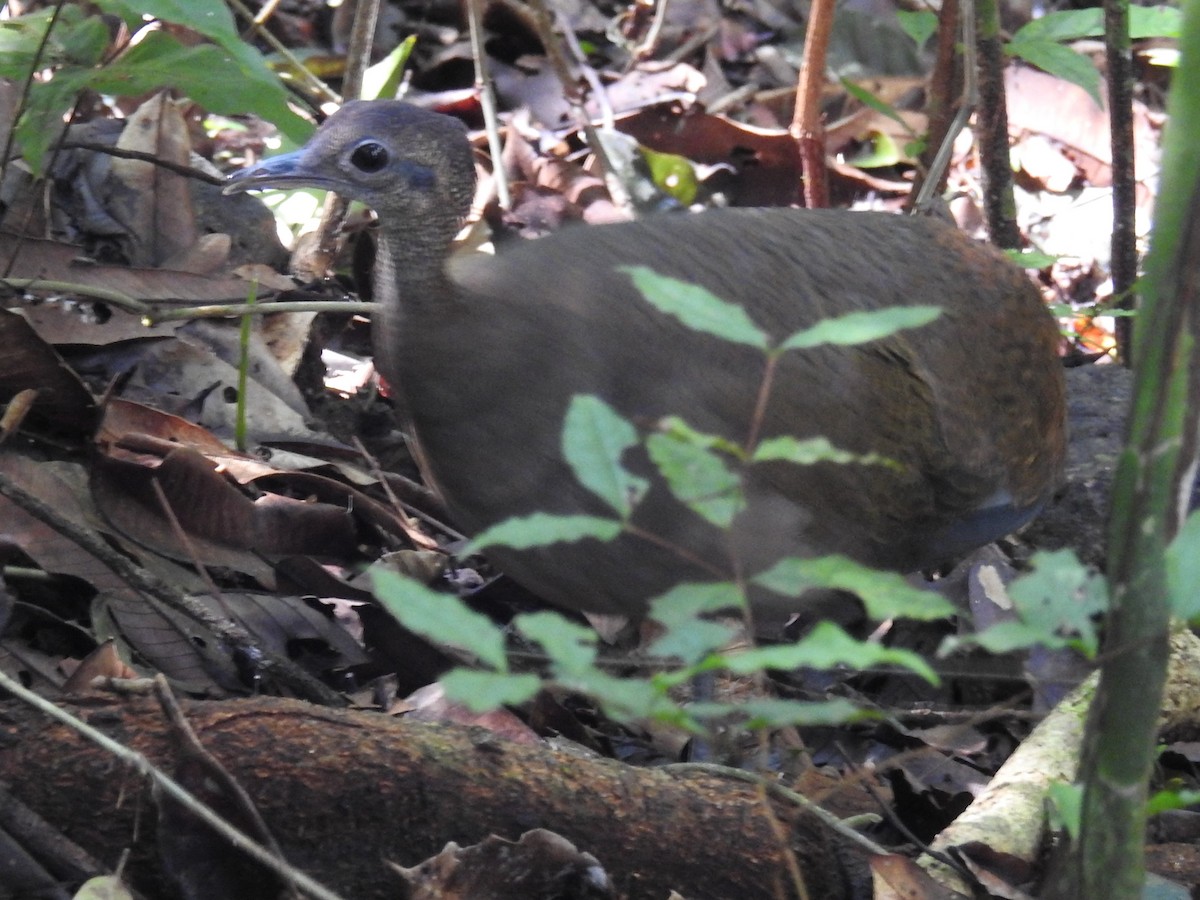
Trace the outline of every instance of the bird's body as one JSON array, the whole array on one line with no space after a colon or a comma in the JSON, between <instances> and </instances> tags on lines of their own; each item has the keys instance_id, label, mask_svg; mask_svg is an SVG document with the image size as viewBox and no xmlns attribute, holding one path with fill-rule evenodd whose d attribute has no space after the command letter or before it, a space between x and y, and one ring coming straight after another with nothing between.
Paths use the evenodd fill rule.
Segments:
<instances>
[{"instance_id":1,"label":"bird's body","mask_svg":"<svg viewBox=\"0 0 1200 900\"><path fill-rule=\"evenodd\" d=\"M643 299L622 267L643 265L740 305L776 341L828 317L895 306L929 304L944 308L933 323L860 346L824 346L784 353L774 374L759 436L824 437L843 450L886 457L900 465L764 463L746 469L747 508L725 535L675 500L640 449L625 461L653 484L633 516L634 525L723 570L758 571L783 556L845 553L865 563L904 571L937 564L1011 531L1036 513L1054 487L1064 450L1062 377L1055 351L1056 331L1035 290L1001 255L934 221L868 213L782 209L720 210L613 225L569 228L499 255L447 261L448 247L470 187L470 150L454 121L399 103L359 103L336 113L299 154L246 173L241 186L311 184L366 201L380 214L382 238L377 287L386 312L375 325L376 362L399 395L451 513L468 533L529 512L611 514L573 475L562 459L561 431L571 397L593 393L643 429L669 414L740 444L748 438L766 366L762 352L689 329ZM643 537L626 534L607 544L594 540L519 551L497 548L492 554L502 568L537 592L566 607L639 614L649 599L681 581L710 579L711 573ZM763 597L755 604L776 611L792 601Z\"/></svg>"}]
</instances>

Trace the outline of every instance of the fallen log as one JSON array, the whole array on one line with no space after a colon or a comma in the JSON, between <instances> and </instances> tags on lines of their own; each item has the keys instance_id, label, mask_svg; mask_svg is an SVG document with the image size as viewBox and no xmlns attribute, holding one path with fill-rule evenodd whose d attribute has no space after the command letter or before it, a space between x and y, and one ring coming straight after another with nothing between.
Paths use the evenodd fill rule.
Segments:
<instances>
[{"instance_id":1,"label":"fallen log","mask_svg":"<svg viewBox=\"0 0 1200 900\"><path fill-rule=\"evenodd\" d=\"M861 866L856 854L809 815L773 803L778 833L754 787L709 776L630 767L614 761L581 758L541 746L514 743L477 728L409 722L377 714L322 708L293 700L258 698L217 702L182 702L185 712L201 741L251 796L288 859L322 883L355 900L397 896L398 882L384 860L409 867L439 852L448 840L469 846L492 833L511 840L536 827L556 832L599 859L622 897L663 899L674 889L689 900L793 897L779 833L794 853L809 897L831 900L850 896ZM153 824L155 816L147 781L74 732L25 706L10 702L0 707L0 780L9 782L13 794L92 854L114 865L123 849L130 848L129 878L149 896L164 896ZM67 708L169 773L177 756L177 743L157 703L147 698L109 698L85 697Z\"/></svg>"}]
</instances>

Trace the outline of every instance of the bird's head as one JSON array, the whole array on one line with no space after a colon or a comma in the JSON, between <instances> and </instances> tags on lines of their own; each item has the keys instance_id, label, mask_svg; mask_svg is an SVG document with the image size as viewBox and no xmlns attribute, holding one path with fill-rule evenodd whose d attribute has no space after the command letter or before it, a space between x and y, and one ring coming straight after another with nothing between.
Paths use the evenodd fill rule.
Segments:
<instances>
[{"instance_id":1,"label":"bird's head","mask_svg":"<svg viewBox=\"0 0 1200 900\"><path fill-rule=\"evenodd\" d=\"M223 190L230 193L267 187L287 189L301 187L325 189L367 204L394 228L404 228L406 222L444 221L455 226L468 213L473 193L474 177L473 155L463 125L456 119L400 101L350 101L327 119L305 146L294 152L273 157L232 176Z\"/></svg>"}]
</instances>

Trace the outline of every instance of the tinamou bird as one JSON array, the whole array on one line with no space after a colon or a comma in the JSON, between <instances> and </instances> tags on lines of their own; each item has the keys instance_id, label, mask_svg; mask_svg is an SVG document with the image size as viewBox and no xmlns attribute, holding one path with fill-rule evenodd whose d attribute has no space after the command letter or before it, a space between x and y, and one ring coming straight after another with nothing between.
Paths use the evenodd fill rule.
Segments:
<instances>
[{"instance_id":1,"label":"tinamou bird","mask_svg":"<svg viewBox=\"0 0 1200 900\"><path fill-rule=\"evenodd\" d=\"M1054 322L1027 278L996 251L935 220L878 213L795 209L716 209L693 214L662 214L623 224L568 227L540 240L515 242L496 255L450 255L451 243L473 200L474 160L465 129L457 120L398 101L349 102L322 125L305 147L235 175L226 191L307 186L331 190L372 207L380 219L373 340L377 365L391 386L426 458L426 474L466 533L531 513L612 515L563 462L561 435L568 406L575 395L594 395L646 431L668 415L741 445L756 427L760 436L822 437L854 455L877 454L893 464L768 462L749 465L742 474L746 505L729 530L718 529L675 498L640 446L626 452L624 465L651 481L625 533L610 542L588 539L533 549L491 548L492 561L525 586L564 608L639 615L653 597L681 582L713 579L712 569L754 574L783 557L842 554L865 564L905 572L939 565L1018 528L1037 513L1054 489L1065 451L1064 390ZM896 306L937 305L943 313L929 324L855 346L825 345L780 356L764 410L754 413L766 366L762 351L691 329L644 300L627 271L632 265L695 284L736 305L777 341L829 317ZM779 615L797 602L762 591L751 596L756 611Z\"/></svg>"}]
</instances>

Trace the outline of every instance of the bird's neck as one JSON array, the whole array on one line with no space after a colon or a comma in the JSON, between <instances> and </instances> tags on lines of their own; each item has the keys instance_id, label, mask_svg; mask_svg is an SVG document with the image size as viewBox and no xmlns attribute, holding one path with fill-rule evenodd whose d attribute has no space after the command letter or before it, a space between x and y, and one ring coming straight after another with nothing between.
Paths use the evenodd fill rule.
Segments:
<instances>
[{"instance_id":1,"label":"bird's neck","mask_svg":"<svg viewBox=\"0 0 1200 900\"><path fill-rule=\"evenodd\" d=\"M377 298L389 311L414 310L429 304L436 305L443 301L448 282L445 267L451 238L425 231L407 232L385 228L380 230L375 273Z\"/></svg>"},{"instance_id":2,"label":"bird's neck","mask_svg":"<svg viewBox=\"0 0 1200 900\"><path fill-rule=\"evenodd\" d=\"M450 239L422 231L414 234L388 228L386 224L380 229L375 266L375 299L379 307L374 316L373 327L376 362L387 379L396 384L399 380L399 370L404 356L403 342L414 326L405 320L420 319L428 315L436 316L453 297L445 265Z\"/></svg>"}]
</instances>

